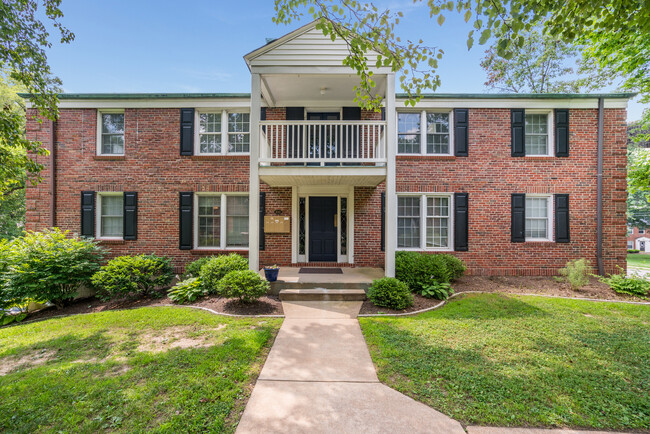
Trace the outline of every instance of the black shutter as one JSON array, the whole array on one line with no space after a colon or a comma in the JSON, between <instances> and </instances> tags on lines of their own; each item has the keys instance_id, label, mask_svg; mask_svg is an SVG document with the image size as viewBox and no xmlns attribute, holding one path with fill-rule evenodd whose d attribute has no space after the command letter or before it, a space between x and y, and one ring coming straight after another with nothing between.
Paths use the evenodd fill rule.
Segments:
<instances>
[{"instance_id":1,"label":"black shutter","mask_svg":"<svg viewBox=\"0 0 650 434\"><path fill-rule=\"evenodd\" d=\"M137 192L124 192L123 197L123 240L137 240Z\"/></svg>"},{"instance_id":2,"label":"black shutter","mask_svg":"<svg viewBox=\"0 0 650 434\"><path fill-rule=\"evenodd\" d=\"M361 108L357 106L355 107L343 107L342 112L342 120L346 120L351 121L361 120Z\"/></svg>"},{"instance_id":3,"label":"black shutter","mask_svg":"<svg viewBox=\"0 0 650 434\"><path fill-rule=\"evenodd\" d=\"M454 198L454 247L455 251L468 251L468 193L455 193Z\"/></svg>"},{"instance_id":4,"label":"black shutter","mask_svg":"<svg viewBox=\"0 0 650 434\"><path fill-rule=\"evenodd\" d=\"M180 140L180 155L193 155L194 147L194 108L185 108L180 110L181 123Z\"/></svg>"},{"instance_id":5,"label":"black shutter","mask_svg":"<svg viewBox=\"0 0 650 434\"><path fill-rule=\"evenodd\" d=\"M525 242L525 194L512 194L511 199L511 242Z\"/></svg>"},{"instance_id":6,"label":"black shutter","mask_svg":"<svg viewBox=\"0 0 650 434\"><path fill-rule=\"evenodd\" d=\"M569 109L556 109L555 112L555 157L569 157Z\"/></svg>"},{"instance_id":7,"label":"black shutter","mask_svg":"<svg viewBox=\"0 0 650 434\"><path fill-rule=\"evenodd\" d=\"M380 228L381 226L380 235L380 247L381 251L385 251L385 222L386 218L385 213L385 206L386 196L385 192L381 192L381 208L380 213L381 217Z\"/></svg>"},{"instance_id":8,"label":"black shutter","mask_svg":"<svg viewBox=\"0 0 650 434\"><path fill-rule=\"evenodd\" d=\"M286 107L286 120L304 120L304 107Z\"/></svg>"},{"instance_id":9,"label":"black shutter","mask_svg":"<svg viewBox=\"0 0 650 434\"><path fill-rule=\"evenodd\" d=\"M559 243L570 243L569 217L569 194L556 194L554 198L555 202L555 241Z\"/></svg>"},{"instance_id":10,"label":"black shutter","mask_svg":"<svg viewBox=\"0 0 650 434\"><path fill-rule=\"evenodd\" d=\"M468 109L454 109L454 140L455 156L464 157L468 157Z\"/></svg>"},{"instance_id":11,"label":"black shutter","mask_svg":"<svg viewBox=\"0 0 650 434\"><path fill-rule=\"evenodd\" d=\"M266 192L260 192L259 207L259 250L265 250L265 241L264 224L265 208L265 204Z\"/></svg>"},{"instance_id":12,"label":"black shutter","mask_svg":"<svg viewBox=\"0 0 650 434\"><path fill-rule=\"evenodd\" d=\"M179 192L179 249L184 250L189 250L193 248L193 192Z\"/></svg>"},{"instance_id":13,"label":"black shutter","mask_svg":"<svg viewBox=\"0 0 650 434\"><path fill-rule=\"evenodd\" d=\"M511 157L521 157L525 156L525 109L511 109Z\"/></svg>"},{"instance_id":14,"label":"black shutter","mask_svg":"<svg viewBox=\"0 0 650 434\"><path fill-rule=\"evenodd\" d=\"M81 191L81 236L94 237L95 219L95 191Z\"/></svg>"},{"instance_id":15,"label":"black shutter","mask_svg":"<svg viewBox=\"0 0 650 434\"><path fill-rule=\"evenodd\" d=\"M386 109L385 107L381 107L381 120L384 121L386 120Z\"/></svg>"},{"instance_id":16,"label":"black shutter","mask_svg":"<svg viewBox=\"0 0 650 434\"><path fill-rule=\"evenodd\" d=\"M260 112L260 119L261 121L265 121L266 119L267 108L265 107L261 107Z\"/></svg>"}]
</instances>

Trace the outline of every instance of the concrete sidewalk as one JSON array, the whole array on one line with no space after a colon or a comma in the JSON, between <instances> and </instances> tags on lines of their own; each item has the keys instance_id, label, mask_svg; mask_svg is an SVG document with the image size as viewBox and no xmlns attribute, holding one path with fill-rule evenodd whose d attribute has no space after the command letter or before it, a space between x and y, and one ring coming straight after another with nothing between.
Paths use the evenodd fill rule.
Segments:
<instances>
[{"instance_id":1,"label":"concrete sidewalk","mask_svg":"<svg viewBox=\"0 0 650 434\"><path fill-rule=\"evenodd\" d=\"M356 317L362 302L316 302L283 302L285 319L253 391L238 427L237 433L379 433L383 432L402 433L438 433L465 434L464 430L458 422L380 383L378 379Z\"/></svg>"}]
</instances>

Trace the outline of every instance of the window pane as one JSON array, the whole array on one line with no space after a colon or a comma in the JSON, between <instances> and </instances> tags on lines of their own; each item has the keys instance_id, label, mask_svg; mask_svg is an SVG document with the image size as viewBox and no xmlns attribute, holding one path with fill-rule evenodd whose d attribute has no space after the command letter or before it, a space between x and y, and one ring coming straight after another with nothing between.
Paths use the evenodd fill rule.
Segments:
<instances>
[{"instance_id":1,"label":"window pane","mask_svg":"<svg viewBox=\"0 0 650 434\"><path fill-rule=\"evenodd\" d=\"M398 113L398 153L420 153L420 113Z\"/></svg>"},{"instance_id":2,"label":"window pane","mask_svg":"<svg viewBox=\"0 0 650 434\"><path fill-rule=\"evenodd\" d=\"M221 227L220 214L221 196L199 196L198 201L198 247L220 247L220 231Z\"/></svg>"},{"instance_id":3,"label":"window pane","mask_svg":"<svg viewBox=\"0 0 650 434\"><path fill-rule=\"evenodd\" d=\"M525 131L525 151L526 155L548 155L548 116L545 114L526 114Z\"/></svg>"},{"instance_id":4,"label":"window pane","mask_svg":"<svg viewBox=\"0 0 650 434\"><path fill-rule=\"evenodd\" d=\"M427 216L439 216L448 217L449 213L449 197L428 197L427 200Z\"/></svg>"},{"instance_id":5,"label":"window pane","mask_svg":"<svg viewBox=\"0 0 650 434\"><path fill-rule=\"evenodd\" d=\"M526 227L525 234L526 238L535 238L548 239L548 199L543 197L526 197Z\"/></svg>"},{"instance_id":6,"label":"window pane","mask_svg":"<svg viewBox=\"0 0 650 434\"><path fill-rule=\"evenodd\" d=\"M100 214L100 237L123 237L123 196L102 195L100 198L101 205Z\"/></svg>"},{"instance_id":7,"label":"window pane","mask_svg":"<svg viewBox=\"0 0 650 434\"><path fill-rule=\"evenodd\" d=\"M200 134L200 153L221 153L221 134Z\"/></svg>"},{"instance_id":8,"label":"window pane","mask_svg":"<svg viewBox=\"0 0 650 434\"><path fill-rule=\"evenodd\" d=\"M427 247L441 248L448 247L449 243L448 218L427 218L427 238L426 236Z\"/></svg>"},{"instance_id":9,"label":"window pane","mask_svg":"<svg viewBox=\"0 0 650 434\"><path fill-rule=\"evenodd\" d=\"M248 216L249 206L249 198L244 196L227 196L227 246L245 247L248 246L249 218Z\"/></svg>"},{"instance_id":10,"label":"window pane","mask_svg":"<svg viewBox=\"0 0 650 434\"><path fill-rule=\"evenodd\" d=\"M420 247L420 197L398 197L398 247Z\"/></svg>"},{"instance_id":11,"label":"window pane","mask_svg":"<svg viewBox=\"0 0 650 434\"><path fill-rule=\"evenodd\" d=\"M432 154L449 154L449 113L426 113L427 123L427 153Z\"/></svg>"},{"instance_id":12,"label":"window pane","mask_svg":"<svg viewBox=\"0 0 650 434\"><path fill-rule=\"evenodd\" d=\"M199 116L199 133L217 133L221 132L221 113L200 113Z\"/></svg>"},{"instance_id":13,"label":"window pane","mask_svg":"<svg viewBox=\"0 0 650 434\"><path fill-rule=\"evenodd\" d=\"M101 116L102 127L101 142L101 154L124 154L124 113L103 113Z\"/></svg>"},{"instance_id":14,"label":"window pane","mask_svg":"<svg viewBox=\"0 0 650 434\"><path fill-rule=\"evenodd\" d=\"M111 113L109 114L105 113L101 114L102 120L102 133L117 134L124 134L124 113Z\"/></svg>"}]
</instances>

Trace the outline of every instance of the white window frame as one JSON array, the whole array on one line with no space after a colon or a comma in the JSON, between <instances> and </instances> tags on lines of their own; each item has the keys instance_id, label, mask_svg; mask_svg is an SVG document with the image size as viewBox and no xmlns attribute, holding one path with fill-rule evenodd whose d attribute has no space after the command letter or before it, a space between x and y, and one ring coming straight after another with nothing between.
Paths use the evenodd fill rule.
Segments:
<instances>
[{"instance_id":1,"label":"white window frame","mask_svg":"<svg viewBox=\"0 0 650 434\"><path fill-rule=\"evenodd\" d=\"M250 114L250 110L243 108L232 108L230 109L207 109L195 110L194 135L194 155L210 156L227 155L250 155L250 148L254 145L249 141L249 152L229 152L229 136L230 132L228 129L228 113L246 113ZM221 132L219 133L221 136L221 152L217 153L209 153L201 152L200 147L200 114L218 114L221 113ZM250 138L250 120L249 123L249 130L248 134Z\"/></svg>"},{"instance_id":2,"label":"white window frame","mask_svg":"<svg viewBox=\"0 0 650 434\"><path fill-rule=\"evenodd\" d=\"M454 193L397 193L396 203L399 197L420 197L420 247L397 247L396 250L401 251L430 251L449 252L454 251L454 239L453 235L454 231ZM444 197L449 199L449 210L448 243L448 247L427 247L426 243L427 227L427 198L434 198L437 197ZM396 229L395 236L397 246L398 232ZM396 217L399 219L399 215Z\"/></svg>"},{"instance_id":3,"label":"white window frame","mask_svg":"<svg viewBox=\"0 0 650 434\"><path fill-rule=\"evenodd\" d=\"M248 251L250 247L238 246L227 246L227 197L232 196L239 196L250 197L248 192L237 193L209 192L194 192L193 213L193 241L194 249L199 250L220 250L243 251ZM198 230L199 196L220 196L220 246L199 246L198 239ZM251 217L249 213L249 231L251 230L250 223Z\"/></svg>"},{"instance_id":4,"label":"white window frame","mask_svg":"<svg viewBox=\"0 0 650 434\"><path fill-rule=\"evenodd\" d=\"M525 152L525 157L553 157L555 154L554 131L555 126L554 121L554 111L550 109L525 109L524 114L525 116L529 114L533 115L538 114L542 114L547 115L547 152L544 154L529 154ZM526 148L525 139L525 118L524 121L524 152Z\"/></svg>"},{"instance_id":5,"label":"white window frame","mask_svg":"<svg viewBox=\"0 0 650 434\"><path fill-rule=\"evenodd\" d=\"M125 193L121 192L96 192L96 205L95 209L96 227L96 231L95 238L102 240L124 240L124 225L122 222L122 237L107 237L101 235L102 211L102 198L108 196L118 197L119 196L123 197Z\"/></svg>"},{"instance_id":6,"label":"white window frame","mask_svg":"<svg viewBox=\"0 0 650 434\"><path fill-rule=\"evenodd\" d=\"M124 148L122 154L102 153L102 128L103 124L102 115L105 114L125 114L125 109L98 109L97 112L96 144L96 155L101 156L125 156L126 146L125 134L126 132L126 122L124 123L125 129L124 134Z\"/></svg>"},{"instance_id":7,"label":"white window frame","mask_svg":"<svg viewBox=\"0 0 650 434\"><path fill-rule=\"evenodd\" d=\"M434 109L430 108L417 111L401 110L397 112L397 120L396 143L398 143L399 133L399 115L403 113L420 113L420 153L403 153L399 152L399 145L397 145L397 155L410 155L433 156L453 156L455 151L454 148L454 111L450 109ZM435 113L448 114L449 118L449 153L427 153L427 113Z\"/></svg>"},{"instance_id":8,"label":"white window frame","mask_svg":"<svg viewBox=\"0 0 650 434\"><path fill-rule=\"evenodd\" d=\"M554 210L554 195L550 194L525 194L525 199L532 198L547 198L547 238L536 238L526 237L525 240L527 242L554 242L554 219L555 215ZM524 210L526 206L524 202ZM527 215L524 219L528 219ZM524 232L525 235L525 229Z\"/></svg>"}]
</instances>

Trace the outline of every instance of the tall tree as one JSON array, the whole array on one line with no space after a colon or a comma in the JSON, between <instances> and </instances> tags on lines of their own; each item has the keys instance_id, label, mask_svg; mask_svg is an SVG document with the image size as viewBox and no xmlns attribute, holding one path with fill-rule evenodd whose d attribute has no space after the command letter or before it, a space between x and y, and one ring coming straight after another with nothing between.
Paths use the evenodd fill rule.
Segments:
<instances>
[{"instance_id":1,"label":"tall tree","mask_svg":"<svg viewBox=\"0 0 650 434\"><path fill-rule=\"evenodd\" d=\"M46 24L53 26L61 43L70 43L75 36L59 22L63 15L60 9L61 0L3 0L0 4L0 68L3 72L2 79L22 88L31 94L29 99L41 118L56 120L58 112L57 106L58 102L57 95L61 81L53 75L48 64L45 50L53 45ZM40 180L39 173L42 168L30 155L42 155L47 153L40 142L27 140L24 133L24 113L15 110L15 101L7 102L6 101L0 109L0 201L24 185L25 180L34 183ZM38 18L45 17L45 22Z\"/></svg>"}]
</instances>

